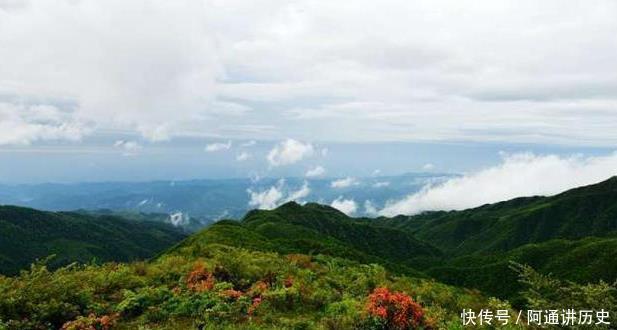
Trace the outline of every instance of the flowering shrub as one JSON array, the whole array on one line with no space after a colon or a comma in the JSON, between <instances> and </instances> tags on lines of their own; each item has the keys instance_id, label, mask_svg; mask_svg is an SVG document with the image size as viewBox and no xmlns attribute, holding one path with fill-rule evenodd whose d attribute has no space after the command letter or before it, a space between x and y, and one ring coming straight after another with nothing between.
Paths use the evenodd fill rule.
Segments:
<instances>
[{"instance_id":1,"label":"flowering shrub","mask_svg":"<svg viewBox=\"0 0 617 330\"><path fill-rule=\"evenodd\" d=\"M424 325L424 312L421 306L410 297L404 293L400 292L391 292L388 288L382 287L377 288L369 295L366 309L369 315L379 320L383 324L385 329L414 329Z\"/></svg>"},{"instance_id":2,"label":"flowering shrub","mask_svg":"<svg viewBox=\"0 0 617 330\"><path fill-rule=\"evenodd\" d=\"M98 318L95 314L91 314L86 317L80 316L75 320L67 322L62 326L61 330L107 330L112 328L115 324L118 318L118 314L108 315L104 315Z\"/></svg>"},{"instance_id":3,"label":"flowering shrub","mask_svg":"<svg viewBox=\"0 0 617 330\"><path fill-rule=\"evenodd\" d=\"M257 282L253 284L251 288L249 289L249 293L252 297L256 297L260 296L268 290L268 284L262 281L257 281Z\"/></svg>"},{"instance_id":4,"label":"flowering shrub","mask_svg":"<svg viewBox=\"0 0 617 330\"><path fill-rule=\"evenodd\" d=\"M240 298L243 294L243 292L236 290L232 289L228 289L220 292L220 295L225 298L234 300Z\"/></svg>"},{"instance_id":5,"label":"flowering shrub","mask_svg":"<svg viewBox=\"0 0 617 330\"><path fill-rule=\"evenodd\" d=\"M251 316L252 316L257 308L258 308L262 301L262 298L260 297L256 297L255 299L254 297L251 305L248 310L248 315Z\"/></svg>"},{"instance_id":6,"label":"flowering shrub","mask_svg":"<svg viewBox=\"0 0 617 330\"><path fill-rule=\"evenodd\" d=\"M201 292L210 291L214 286L215 281L212 273L208 272L203 264L197 263L193 269L188 275L186 280L188 288L193 291L197 292Z\"/></svg>"},{"instance_id":7,"label":"flowering shrub","mask_svg":"<svg viewBox=\"0 0 617 330\"><path fill-rule=\"evenodd\" d=\"M292 276L288 276L284 281L284 283L283 283L285 288L289 288L293 286L294 280Z\"/></svg>"}]
</instances>

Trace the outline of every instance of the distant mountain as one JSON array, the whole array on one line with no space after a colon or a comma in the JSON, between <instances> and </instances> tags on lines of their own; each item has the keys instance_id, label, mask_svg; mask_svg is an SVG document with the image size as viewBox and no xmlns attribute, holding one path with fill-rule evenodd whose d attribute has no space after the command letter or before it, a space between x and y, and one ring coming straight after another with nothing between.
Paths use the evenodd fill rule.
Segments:
<instances>
[{"instance_id":1,"label":"distant mountain","mask_svg":"<svg viewBox=\"0 0 617 330\"><path fill-rule=\"evenodd\" d=\"M401 230L375 227L355 221L341 212L331 207L312 203L303 206L293 202L289 202L273 210L252 210L239 222L225 221L219 222L196 234L172 249L176 253L201 253L206 245L216 243L268 251L276 251L282 253L299 253L324 254L343 257L363 262L376 262L388 265L391 269L419 273L411 269L416 260L439 257L441 252L429 244L419 241L410 234Z\"/></svg>"},{"instance_id":2,"label":"distant mountain","mask_svg":"<svg viewBox=\"0 0 617 330\"><path fill-rule=\"evenodd\" d=\"M155 222L170 225L188 234L189 234L203 228L215 221L208 220L201 218L192 217L180 211L169 214L163 213L151 213L127 210L119 210L102 209L98 210L77 210L72 212L95 216L115 216L134 221L145 222Z\"/></svg>"},{"instance_id":3,"label":"distant mountain","mask_svg":"<svg viewBox=\"0 0 617 330\"><path fill-rule=\"evenodd\" d=\"M417 191L427 184L442 181L453 176L447 174L410 173L399 176L389 176L356 178L347 186L332 187L332 182L337 178L289 178L281 179L269 178L251 179L247 178L202 180L137 182L111 182L62 184L0 185L0 204L15 205L51 211L63 211L84 210L93 211L106 210L133 218L138 214L164 214L167 221L173 215L180 221L175 223L190 230L196 230L211 222L225 218L240 218L251 209L262 206L257 204L251 204L251 192L257 194L274 188L286 196L303 189L306 183L306 193L301 200L305 202L317 202L329 204L337 198L352 199L361 207L367 200L376 208L382 208L388 200L395 200ZM364 208L358 207L356 215L367 215ZM283 203L286 198L282 198L276 204Z\"/></svg>"},{"instance_id":4,"label":"distant mountain","mask_svg":"<svg viewBox=\"0 0 617 330\"><path fill-rule=\"evenodd\" d=\"M27 208L11 206L0 206L0 274L13 274L28 266L38 258L44 258L52 254L57 255L50 261L50 265L55 267L73 262L108 261L127 261L149 258L184 238L184 234L172 226L153 222L133 221L114 216L97 216L66 212L45 212Z\"/></svg>"}]
</instances>

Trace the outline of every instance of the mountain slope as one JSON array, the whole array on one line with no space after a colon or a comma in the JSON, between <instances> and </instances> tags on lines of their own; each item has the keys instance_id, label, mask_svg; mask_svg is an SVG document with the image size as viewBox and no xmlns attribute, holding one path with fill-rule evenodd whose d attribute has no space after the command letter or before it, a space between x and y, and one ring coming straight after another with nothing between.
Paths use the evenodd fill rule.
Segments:
<instances>
[{"instance_id":1,"label":"mountain slope","mask_svg":"<svg viewBox=\"0 0 617 330\"><path fill-rule=\"evenodd\" d=\"M215 224L193 236L172 249L172 252L179 254L199 254L208 244L217 243L265 251L274 251L282 253L300 253L323 254L347 258L362 262L382 263L393 269L408 273L417 273L410 268L422 268L423 260L439 257L441 252L427 243L421 242L405 231L387 228L379 228L355 221L339 211L331 207L310 203L303 206L291 201L273 210L255 210L248 213L241 222L223 221Z\"/></svg>"},{"instance_id":2,"label":"mountain slope","mask_svg":"<svg viewBox=\"0 0 617 330\"><path fill-rule=\"evenodd\" d=\"M37 258L44 258L53 254L57 256L50 262L50 266L57 266L76 261L88 262L94 259L98 261L125 261L147 258L183 239L185 235L171 226L150 222L136 222L113 216L95 216L66 212L45 212L32 209L12 206L0 206L0 267L0 274L14 274L20 269L27 267Z\"/></svg>"},{"instance_id":3,"label":"mountain slope","mask_svg":"<svg viewBox=\"0 0 617 330\"><path fill-rule=\"evenodd\" d=\"M461 211L441 212L430 212L415 216L376 219L373 224L412 231L417 238L427 240L453 255L463 255L471 253L492 253L496 251L508 251L529 243L538 243L554 239L578 239L590 236L608 237L617 234L617 176L600 183L574 189L549 197L530 197L520 198Z\"/></svg>"}]
</instances>

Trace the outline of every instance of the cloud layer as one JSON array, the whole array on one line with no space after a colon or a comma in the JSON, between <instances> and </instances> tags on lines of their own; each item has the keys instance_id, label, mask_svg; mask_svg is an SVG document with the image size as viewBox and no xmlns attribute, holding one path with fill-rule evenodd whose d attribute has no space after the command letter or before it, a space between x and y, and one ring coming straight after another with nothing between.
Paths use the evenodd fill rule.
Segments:
<instances>
[{"instance_id":1,"label":"cloud layer","mask_svg":"<svg viewBox=\"0 0 617 330\"><path fill-rule=\"evenodd\" d=\"M599 182L617 174L617 153L599 157L584 157L580 156L562 157L551 155L540 156L528 153L510 155L504 154L501 164L459 177L434 186L428 186L421 191L398 201L389 202L379 213L383 215L390 216L401 214L414 214L429 210L459 210L510 199L521 196L544 195L553 195L572 188Z\"/></svg>"},{"instance_id":2,"label":"cloud layer","mask_svg":"<svg viewBox=\"0 0 617 330\"><path fill-rule=\"evenodd\" d=\"M458 1L419 1L385 0L377 7L372 1L358 0L352 5L334 1L222 1L214 0L179 2L156 0L141 2L114 0L45 0L37 1L10 1L0 7L0 106L2 110L0 144L24 144L47 140L79 141L82 135L118 131L136 133L153 142L186 135L246 139L282 139L291 135L301 140L374 141L458 140L614 145L617 140L617 41L617 3L613 1L516 1L465 3ZM37 106L56 107L62 114L59 121L42 123L38 117L46 111ZM35 115L22 116L24 108Z\"/></svg>"}]
</instances>

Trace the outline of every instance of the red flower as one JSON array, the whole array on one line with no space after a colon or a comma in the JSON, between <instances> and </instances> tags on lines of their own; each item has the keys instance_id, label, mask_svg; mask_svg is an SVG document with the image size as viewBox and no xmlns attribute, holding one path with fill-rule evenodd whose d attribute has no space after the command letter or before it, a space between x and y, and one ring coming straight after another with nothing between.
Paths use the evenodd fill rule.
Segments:
<instances>
[{"instance_id":1,"label":"red flower","mask_svg":"<svg viewBox=\"0 0 617 330\"><path fill-rule=\"evenodd\" d=\"M248 314L249 316L253 315L257 307L261 304L262 300L262 298L260 297L256 297L255 299L254 297L252 304L249 308L248 310Z\"/></svg>"},{"instance_id":2,"label":"red flower","mask_svg":"<svg viewBox=\"0 0 617 330\"><path fill-rule=\"evenodd\" d=\"M284 284L285 288L289 288L289 287L293 286L294 280L292 276L288 276L284 281Z\"/></svg>"},{"instance_id":3,"label":"red flower","mask_svg":"<svg viewBox=\"0 0 617 330\"><path fill-rule=\"evenodd\" d=\"M206 270L203 264L197 263L192 271L188 275L186 280L188 289L198 292L208 291L212 289L214 285L214 277L211 273Z\"/></svg>"},{"instance_id":4,"label":"red flower","mask_svg":"<svg viewBox=\"0 0 617 330\"><path fill-rule=\"evenodd\" d=\"M387 288L381 287L376 289L369 295L366 309L369 315L383 320L389 329L407 329L417 327L424 324L424 312L421 306L417 303L409 296L401 292L392 292Z\"/></svg>"}]
</instances>

